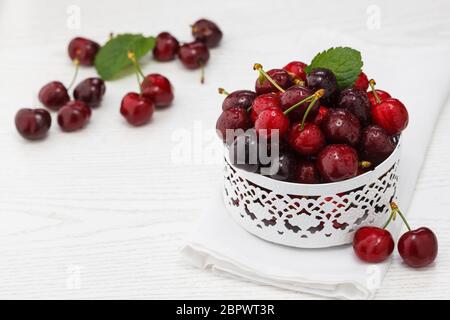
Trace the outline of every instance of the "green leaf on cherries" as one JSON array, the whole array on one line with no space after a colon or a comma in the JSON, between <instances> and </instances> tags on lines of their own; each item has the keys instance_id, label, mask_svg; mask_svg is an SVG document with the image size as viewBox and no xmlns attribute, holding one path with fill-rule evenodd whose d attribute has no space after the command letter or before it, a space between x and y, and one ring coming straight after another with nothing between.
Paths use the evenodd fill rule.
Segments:
<instances>
[{"instance_id":1,"label":"green leaf on cherries","mask_svg":"<svg viewBox=\"0 0 450 320\"><path fill-rule=\"evenodd\" d=\"M110 39L100 50L96 56L95 62L95 66L99 75L105 80L110 80L115 78L122 71L126 68L132 65L132 63L128 57L128 52L133 51L137 60L152 50L155 45L155 37L147 37L141 34L119 34Z\"/></svg>"},{"instance_id":2,"label":"green leaf on cherries","mask_svg":"<svg viewBox=\"0 0 450 320\"><path fill-rule=\"evenodd\" d=\"M331 48L320 53L315 56L312 61L304 70L309 74L314 68L326 68L331 70L335 74L339 88L344 89L353 85L361 72L363 64L361 57L361 53L358 51L349 47L338 47L334 48Z\"/></svg>"}]
</instances>

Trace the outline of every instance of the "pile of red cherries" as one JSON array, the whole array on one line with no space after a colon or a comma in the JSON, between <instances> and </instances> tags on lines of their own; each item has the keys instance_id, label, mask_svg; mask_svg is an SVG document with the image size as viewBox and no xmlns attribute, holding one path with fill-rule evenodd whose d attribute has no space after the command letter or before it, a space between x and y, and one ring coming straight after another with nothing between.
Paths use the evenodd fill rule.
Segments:
<instances>
[{"instance_id":1,"label":"pile of red cherries","mask_svg":"<svg viewBox=\"0 0 450 320\"><path fill-rule=\"evenodd\" d=\"M261 173L265 164L249 161L249 154L259 154L258 149L262 138L270 145L274 133L278 133L279 153L277 159L271 159L278 163L278 171L268 176L283 181L311 184L336 182L352 178L374 168L388 157L396 147L400 133L408 126L408 113L402 102L390 96L387 92L374 88L375 81L369 80L363 71L352 86L343 90L339 89L336 78L331 70L324 68L313 68L308 75L305 71L307 64L294 60L281 69L273 69L266 72L260 64L255 64L253 68L259 72L254 91L240 90L229 93L222 89L218 90L227 95L222 104L222 113L217 120L216 128L223 141L230 146L230 160L235 166L248 171ZM238 152L237 145L245 145L244 152ZM244 134L236 134L237 130ZM367 91L370 84L371 90Z\"/></svg>"},{"instance_id":2,"label":"pile of red cherries","mask_svg":"<svg viewBox=\"0 0 450 320\"><path fill-rule=\"evenodd\" d=\"M79 66L93 66L97 54L102 47L96 42L87 38L77 37L70 41L68 48L68 53L76 68L73 79L70 85L66 86L60 81L53 81L45 85L39 92L39 102L48 109L40 108L22 108L15 115L15 125L20 135L29 140L38 140L46 137L52 123L52 117L48 110L57 112L57 121L61 129L66 132L76 131L86 126L92 114L92 110L100 105L106 90L105 82L100 78L96 77L88 78L79 83L73 90L73 100L69 94L78 73ZM222 38L222 32L214 22L206 19L200 19L191 26L195 41L180 45L176 38L167 32L163 32L157 35L153 55L156 61L169 61L174 59L177 55L184 66L190 69L202 68L202 83L204 78L203 68L209 59L209 48L216 47ZM165 76L155 73L144 76L132 52L127 55L133 63L140 80L139 93L129 92L123 97L120 107L120 112L129 124L136 126L140 126L148 122L151 118L155 109L169 106L174 98L173 89L170 82Z\"/></svg>"}]
</instances>

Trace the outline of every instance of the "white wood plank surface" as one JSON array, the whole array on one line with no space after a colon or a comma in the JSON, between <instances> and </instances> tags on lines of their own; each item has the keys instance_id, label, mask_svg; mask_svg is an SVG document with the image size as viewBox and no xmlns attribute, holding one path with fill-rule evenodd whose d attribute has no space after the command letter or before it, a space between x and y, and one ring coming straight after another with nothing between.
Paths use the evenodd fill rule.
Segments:
<instances>
[{"instance_id":1,"label":"white wood plank surface","mask_svg":"<svg viewBox=\"0 0 450 320\"><path fill-rule=\"evenodd\" d=\"M278 289L211 274L191 267L180 258L178 250L186 233L193 227L213 182L220 178L221 164L204 161L175 164L171 156L174 149L173 132L178 128L192 134L199 125L203 131L213 127L222 99L214 92L218 86L237 90L237 83L253 83L255 75L249 69L253 63L273 54L272 46L297 47L282 35L287 29L330 28L386 45L417 45L450 42L450 3L446 1L253 1L183 1L167 0L163 1L1 0L0 8L0 298L157 298L314 299L318 297ZM82 132L62 134L55 122L47 139L36 143L25 142L15 131L13 120L17 108L37 106L37 91L47 81L58 79L68 83L72 74L72 67L66 53L66 44L74 35L83 35L104 42L110 32L141 32L152 35L167 29L184 41L190 40L189 24L203 16L216 20L225 34L221 47L212 51L211 60L206 70L206 85L198 84L199 73L187 71L177 62L160 64L144 58L144 72L161 72L170 78L176 90L176 101L171 108L157 112L150 125L136 129L125 124L118 112L121 97L127 92L136 90L135 78L131 76L107 84L107 93L101 107L94 111L91 123ZM450 298L450 147L450 111L448 105L443 111L417 186L410 215L412 223L428 225L436 230L440 243L439 260L433 267L418 271L408 269L395 259L377 295L378 299ZM70 29L67 23L73 5L81 10L80 29ZM191 147L195 155L210 146L214 137L192 137L198 146ZM379 11L380 28L375 30L370 18L374 8ZM432 95L432 79L421 79L419 74L413 81L422 81ZM287 52L279 63L301 56L301 52ZM79 79L95 75L94 69L82 68ZM252 46L246 46L242 39L250 39Z\"/></svg>"}]
</instances>

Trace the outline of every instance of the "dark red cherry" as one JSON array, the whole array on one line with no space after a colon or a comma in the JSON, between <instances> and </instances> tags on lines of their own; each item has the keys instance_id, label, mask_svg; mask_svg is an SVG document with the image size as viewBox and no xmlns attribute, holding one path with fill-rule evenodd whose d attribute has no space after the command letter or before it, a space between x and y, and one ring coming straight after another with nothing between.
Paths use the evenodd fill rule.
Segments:
<instances>
[{"instance_id":1,"label":"dark red cherry","mask_svg":"<svg viewBox=\"0 0 450 320\"><path fill-rule=\"evenodd\" d=\"M216 129L219 136L222 140L228 144L233 143L234 137L239 134L235 131L240 129L244 131L250 128L251 124L247 111L244 109L235 107L223 111L217 120L216 125Z\"/></svg>"},{"instance_id":2,"label":"dark red cherry","mask_svg":"<svg viewBox=\"0 0 450 320\"><path fill-rule=\"evenodd\" d=\"M192 25L192 35L196 40L206 44L208 47L212 48L217 46L222 38L223 34L219 27L213 22L209 20L205 19L201 19L197 21Z\"/></svg>"},{"instance_id":3,"label":"dark red cherry","mask_svg":"<svg viewBox=\"0 0 450 320\"><path fill-rule=\"evenodd\" d=\"M395 246L394 241L389 231L376 227L371 227L367 226L358 229L355 234L353 241L353 248L356 255L362 260L366 262L373 263L377 263L381 262L385 260L391 255L393 251Z\"/></svg>"},{"instance_id":4,"label":"dark red cherry","mask_svg":"<svg viewBox=\"0 0 450 320\"><path fill-rule=\"evenodd\" d=\"M70 100L66 87L62 83L57 81L54 81L47 84L43 87L41 89L38 96L41 103L48 108L52 110L58 110L66 103Z\"/></svg>"},{"instance_id":5,"label":"dark red cherry","mask_svg":"<svg viewBox=\"0 0 450 320\"><path fill-rule=\"evenodd\" d=\"M346 109L355 115L360 121L361 125L365 126L370 123L371 117L370 110L371 108L369 100L366 92L356 88L349 88L341 92L338 104L339 108Z\"/></svg>"},{"instance_id":6,"label":"dark red cherry","mask_svg":"<svg viewBox=\"0 0 450 320\"><path fill-rule=\"evenodd\" d=\"M280 138L284 136L288 130L290 123L288 118L280 109L276 109L268 109L261 112L257 117L255 123L255 128L258 134L263 137L268 139L272 137L275 132L277 132Z\"/></svg>"},{"instance_id":7,"label":"dark red cherry","mask_svg":"<svg viewBox=\"0 0 450 320\"><path fill-rule=\"evenodd\" d=\"M241 108L246 110L250 108L252 104L256 97L256 93L252 91L248 90L237 90L227 95L222 104L222 110L226 110L234 107Z\"/></svg>"},{"instance_id":8,"label":"dark red cherry","mask_svg":"<svg viewBox=\"0 0 450 320\"><path fill-rule=\"evenodd\" d=\"M168 32L162 32L156 37L155 46L153 50L153 55L155 59L161 62L169 61L173 60L176 56L178 52L179 48L179 43L177 39Z\"/></svg>"},{"instance_id":9,"label":"dark red cherry","mask_svg":"<svg viewBox=\"0 0 450 320\"><path fill-rule=\"evenodd\" d=\"M368 91L367 90L369 86L369 81L365 73L363 72L361 72L354 84L353 87L364 91Z\"/></svg>"},{"instance_id":10,"label":"dark red cherry","mask_svg":"<svg viewBox=\"0 0 450 320\"><path fill-rule=\"evenodd\" d=\"M73 94L75 99L86 103L89 107L94 108L99 106L104 95L106 90L105 84L103 80L99 78L93 77L95 78L88 78L79 83L74 90Z\"/></svg>"},{"instance_id":11,"label":"dark red cherry","mask_svg":"<svg viewBox=\"0 0 450 320\"><path fill-rule=\"evenodd\" d=\"M141 84L142 96L152 100L156 107L166 107L170 105L173 101L174 97L172 86L169 80L164 76L160 74L154 73L146 76Z\"/></svg>"},{"instance_id":12,"label":"dark red cherry","mask_svg":"<svg viewBox=\"0 0 450 320\"><path fill-rule=\"evenodd\" d=\"M306 98L312 95L314 92L307 88L302 86L292 86L283 93L281 93L280 99L281 105L281 109L284 111ZM293 121L302 121L304 115L309 106L310 102L306 102L301 104L290 112L288 113L288 117ZM320 105L318 100L314 105L310 111L306 120L311 121L315 118L318 113Z\"/></svg>"},{"instance_id":13,"label":"dark red cherry","mask_svg":"<svg viewBox=\"0 0 450 320\"><path fill-rule=\"evenodd\" d=\"M360 147L363 160L367 160L371 162L376 165L384 161L394 150L396 146L392 138L385 130L380 127L376 125L370 125L363 129L362 133Z\"/></svg>"},{"instance_id":14,"label":"dark red cherry","mask_svg":"<svg viewBox=\"0 0 450 320\"><path fill-rule=\"evenodd\" d=\"M392 98L388 98L383 101L379 104L373 107L372 107L371 111L373 122L387 131L391 135L395 135L400 133L407 127L409 119L408 112L406 108L403 103L396 99Z\"/></svg>"},{"instance_id":15,"label":"dark red cherry","mask_svg":"<svg viewBox=\"0 0 450 320\"><path fill-rule=\"evenodd\" d=\"M299 183L310 184L316 184L321 182L320 174L314 162L312 161L302 161L298 164L296 172L296 177L295 181Z\"/></svg>"},{"instance_id":16,"label":"dark red cherry","mask_svg":"<svg viewBox=\"0 0 450 320\"><path fill-rule=\"evenodd\" d=\"M422 226L421 228L404 233L400 238L398 242L398 250L400 255L406 264L414 268L424 267L432 263L436 258L438 251L438 243L436 235L428 228Z\"/></svg>"},{"instance_id":17,"label":"dark red cherry","mask_svg":"<svg viewBox=\"0 0 450 320\"><path fill-rule=\"evenodd\" d=\"M209 50L207 46L202 42L194 41L195 42L186 43L180 46L178 53L178 56L184 66L189 69L197 69L202 67L208 62L209 58Z\"/></svg>"},{"instance_id":18,"label":"dark red cherry","mask_svg":"<svg viewBox=\"0 0 450 320\"><path fill-rule=\"evenodd\" d=\"M322 149L322 151L318 154L316 162L317 167L323 179L328 182L336 182L352 178L357 175L359 163L358 155L355 149L345 144L331 144Z\"/></svg>"},{"instance_id":19,"label":"dark red cherry","mask_svg":"<svg viewBox=\"0 0 450 320\"><path fill-rule=\"evenodd\" d=\"M94 65L95 58L97 53L100 49L100 45L94 41L84 38L80 37L76 37L70 41L68 48L68 52L71 59L73 60L77 59L81 65L90 66Z\"/></svg>"},{"instance_id":20,"label":"dark red cherry","mask_svg":"<svg viewBox=\"0 0 450 320\"><path fill-rule=\"evenodd\" d=\"M332 143L339 143L348 144L352 146L356 146L359 142L361 134L361 126L359 121L357 117L347 110L337 108L339 109L330 109L325 117L322 122L321 126L322 130L325 135L327 142Z\"/></svg>"},{"instance_id":21,"label":"dark red cherry","mask_svg":"<svg viewBox=\"0 0 450 320\"><path fill-rule=\"evenodd\" d=\"M301 128L301 124L297 124L293 126L290 130L287 138L289 143L292 148L300 154L306 156L311 156L315 155L322 149L325 144L325 137L320 129L317 125L310 123L306 123L303 129Z\"/></svg>"},{"instance_id":22,"label":"dark red cherry","mask_svg":"<svg viewBox=\"0 0 450 320\"><path fill-rule=\"evenodd\" d=\"M297 79L302 81L306 81L306 73L304 69L306 68L307 64L304 63L299 61L292 61L282 68L290 74L292 78Z\"/></svg>"},{"instance_id":23,"label":"dark red cherry","mask_svg":"<svg viewBox=\"0 0 450 320\"><path fill-rule=\"evenodd\" d=\"M15 119L15 123L17 130L20 134L23 137L30 140L37 140L41 139L45 137L51 125L51 115L47 110L40 108L36 109L24 108L19 110L16 114Z\"/></svg>"},{"instance_id":24,"label":"dark red cherry","mask_svg":"<svg viewBox=\"0 0 450 320\"><path fill-rule=\"evenodd\" d=\"M59 125L63 131L69 132L74 131L80 129L85 126L89 119L91 115L91 110L83 101L71 101L64 105L58 112L57 120Z\"/></svg>"},{"instance_id":25,"label":"dark red cherry","mask_svg":"<svg viewBox=\"0 0 450 320\"><path fill-rule=\"evenodd\" d=\"M266 72L281 88L286 89L292 86L292 81L289 75L286 70L280 69L273 69ZM260 82L260 76L256 81L255 86L255 90L258 96L259 95L272 92L280 92L268 79L264 79Z\"/></svg>"},{"instance_id":26,"label":"dark red cherry","mask_svg":"<svg viewBox=\"0 0 450 320\"><path fill-rule=\"evenodd\" d=\"M229 158L232 164L236 167L249 172L257 172L259 168L259 162L258 160L259 156L258 152L259 148L257 134L255 130L248 130L242 134L237 136L230 147L229 152Z\"/></svg>"},{"instance_id":27,"label":"dark red cherry","mask_svg":"<svg viewBox=\"0 0 450 320\"><path fill-rule=\"evenodd\" d=\"M120 112L125 119L126 119L128 123L134 126L140 126L148 122L151 118L153 114L154 110L154 104L152 100L138 94L134 92L128 92L123 98L121 103Z\"/></svg>"},{"instance_id":28,"label":"dark red cherry","mask_svg":"<svg viewBox=\"0 0 450 320\"><path fill-rule=\"evenodd\" d=\"M385 91L377 89L375 89L375 91L380 100L380 103L385 100L392 97L391 96L391 95ZM377 100L373 91L371 91L367 93L368 98L372 107L373 107L379 104L379 103Z\"/></svg>"},{"instance_id":29,"label":"dark red cherry","mask_svg":"<svg viewBox=\"0 0 450 320\"><path fill-rule=\"evenodd\" d=\"M273 179L283 181L294 181L296 177L297 160L294 154L288 151L282 150L280 148L278 155L275 159L274 155L271 159L270 167L266 167L264 172L261 168L261 173L266 175Z\"/></svg>"},{"instance_id":30,"label":"dark red cherry","mask_svg":"<svg viewBox=\"0 0 450 320\"><path fill-rule=\"evenodd\" d=\"M324 89L325 91L323 98L327 98L333 95L338 89L337 81L335 75L331 70L324 68L315 68L307 75L306 79L308 88L315 92L320 89Z\"/></svg>"},{"instance_id":31,"label":"dark red cherry","mask_svg":"<svg viewBox=\"0 0 450 320\"><path fill-rule=\"evenodd\" d=\"M255 122L258 115L263 111L269 109L280 109L280 94L271 92L272 93L263 94L256 97L252 103L251 116L252 121Z\"/></svg>"}]
</instances>

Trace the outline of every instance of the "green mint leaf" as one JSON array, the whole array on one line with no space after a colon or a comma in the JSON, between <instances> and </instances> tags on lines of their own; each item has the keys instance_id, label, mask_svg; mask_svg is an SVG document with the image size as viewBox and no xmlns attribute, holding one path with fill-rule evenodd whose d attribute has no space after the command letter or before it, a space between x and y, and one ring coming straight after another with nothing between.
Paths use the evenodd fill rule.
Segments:
<instances>
[{"instance_id":1,"label":"green mint leaf","mask_svg":"<svg viewBox=\"0 0 450 320\"><path fill-rule=\"evenodd\" d=\"M309 73L316 68L326 68L331 70L335 74L339 88L344 89L353 85L361 72L363 64L360 51L347 47L337 47L335 48L331 48L316 55L313 59L310 65L305 68L305 72Z\"/></svg>"},{"instance_id":2,"label":"green mint leaf","mask_svg":"<svg viewBox=\"0 0 450 320\"><path fill-rule=\"evenodd\" d=\"M146 37L141 34L120 34L109 40L102 48L101 48L96 57L95 62L95 66L99 75L105 80L110 80L114 78L123 70L127 67L132 65L132 63L128 57L128 52L132 50L135 54L137 60L149 52L155 45L155 37Z\"/></svg>"}]
</instances>

